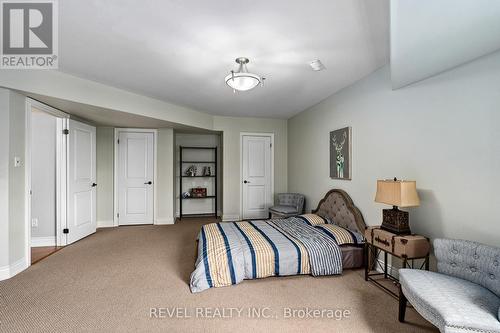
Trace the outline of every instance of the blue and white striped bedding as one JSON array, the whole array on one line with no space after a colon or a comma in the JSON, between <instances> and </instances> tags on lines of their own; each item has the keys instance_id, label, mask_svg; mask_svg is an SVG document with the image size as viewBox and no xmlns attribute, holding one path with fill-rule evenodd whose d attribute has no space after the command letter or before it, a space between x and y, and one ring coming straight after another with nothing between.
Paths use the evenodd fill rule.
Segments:
<instances>
[{"instance_id":1,"label":"blue and white striped bedding","mask_svg":"<svg viewBox=\"0 0 500 333\"><path fill-rule=\"evenodd\" d=\"M345 244L354 245L358 245L364 243L364 237L360 233L341 227L337 225L328 223L328 224L317 225L314 227L322 231L327 235L335 240L338 245L347 245Z\"/></svg>"},{"instance_id":2,"label":"blue and white striped bedding","mask_svg":"<svg viewBox=\"0 0 500 333\"><path fill-rule=\"evenodd\" d=\"M311 224L303 217L292 217L285 219L214 223L204 225L199 233L198 256L194 271L191 276L190 286L192 292L199 292L209 288L227 286L239 283L245 279L253 279L274 276L281 276L303 274L312 274L312 276L342 274L342 256L340 248L335 238L317 227L318 223ZM315 221L319 221L313 216L308 216Z\"/></svg>"}]
</instances>

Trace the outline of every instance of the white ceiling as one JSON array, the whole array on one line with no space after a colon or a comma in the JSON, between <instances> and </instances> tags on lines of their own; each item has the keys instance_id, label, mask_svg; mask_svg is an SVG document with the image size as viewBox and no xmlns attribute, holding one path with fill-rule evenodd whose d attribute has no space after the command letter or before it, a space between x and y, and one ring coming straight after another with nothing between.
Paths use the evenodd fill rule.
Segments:
<instances>
[{"instance_id":1,"label":"white ceiling","mask_svg":"<svg viewBox=\"0 0 500 333\"><path fill-rule=\"evenodd\" d=\"M387 63L389 59L389 0L320 0L316 1L262 0L241 2L220 0L203 1L185 0L160 1L114 0L59 0L60 34L60 71L216 115L287 118L319 102L335 92L351 84ZM233 60L240 55L250 58L249 70L267 78L265 87L259 87L249 92L233 94L223 81L228 72L237 67ZM307 64L318 57L328 69L314 73Z\"/></svg>"},{"instance_id":2,"label":"white ceiling","mask_svg":"<svg viewBox=\"0 0 500 333\"><path fill-rule=\"evenodd\" d=\"M421 1L392 0L391 5L391 70L393 87L398 88L434 75L500 49L500 0L455 0Z\"/></svg>"}]
</instances>

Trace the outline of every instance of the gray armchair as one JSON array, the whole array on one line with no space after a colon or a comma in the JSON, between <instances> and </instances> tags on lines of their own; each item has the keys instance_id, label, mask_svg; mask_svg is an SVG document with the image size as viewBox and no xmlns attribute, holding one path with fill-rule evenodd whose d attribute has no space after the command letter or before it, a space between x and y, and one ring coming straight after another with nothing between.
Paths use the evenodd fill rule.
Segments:
<instances>
[{"instance_id":1,"label":"gray armchair","mask_svg":"<svg viewBox=\"0 0 500 333\"><path fill-rule=\"evenodd\" d=\"M420 314L443 332L450 333L467 332L500 333L500 248L484 245L472 241L444 239L436 239L433 244L437 261L437 272L424 271L413 269L400 269L400 296L399 319L403 323L405 315L406 303L408 300Z\"/></svg>"},{"instance_id":2,"label":"gray armchair","mask_svg":"<svg viewBox=\"0 0 500 333\"><path fill-rule=\"evenodd\" d=\"M272 218L284 218L288 217L302 214L304 210L305 196L301 194L295 193L280 193L277 197L277 201L275 206L271 207L269 210Z\"/></svg>"}]
</instances>

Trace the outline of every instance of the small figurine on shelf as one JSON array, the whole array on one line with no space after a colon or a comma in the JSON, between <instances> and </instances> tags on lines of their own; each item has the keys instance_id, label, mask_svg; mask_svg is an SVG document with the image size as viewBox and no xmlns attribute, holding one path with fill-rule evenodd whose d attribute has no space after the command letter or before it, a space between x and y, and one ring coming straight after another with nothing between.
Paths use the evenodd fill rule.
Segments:
<instances>
[{"instance_id":1,"label":"small figurine on shelf","mask_svg":"<svg viewBox=\"0 0 500 333\"><path fill-rule=\"evenodd\" d=\"M196 176L197 168L195 165L191 165L185 172L186 176L188 176L192 177Z\"/></svg>"},{"instance_id":2,"label":"small figurine on shelf","mask_svg":"<svg viewBox=\"0 0 500 333\"><path fill-rule=\"evenodd\" d=\"M211 167L209 166L205 166L207 167L204 167L203 171L203 175L206 176L211 176Z\"/></svg>"}]
</instances>

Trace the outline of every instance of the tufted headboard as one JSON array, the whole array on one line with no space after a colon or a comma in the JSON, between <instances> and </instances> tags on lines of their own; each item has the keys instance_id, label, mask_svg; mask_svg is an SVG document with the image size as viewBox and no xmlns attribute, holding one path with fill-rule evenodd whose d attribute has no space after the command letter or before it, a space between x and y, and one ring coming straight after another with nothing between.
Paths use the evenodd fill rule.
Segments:
<instances>
[{"instance_id":1,"label":"tufted headboard","mask_svg":"<svg viewBox=\"0 0 500 333\"><path fill-rule=\"evenodd\" d=\"M359 209L354 204L347 192L339 189L331 189L319 203L316 209L311 212L327 218L328 218L333 222L338 225L360 233L364 236L364 230L367 228L363 217Z\"/></svg>"}]
</instances>

